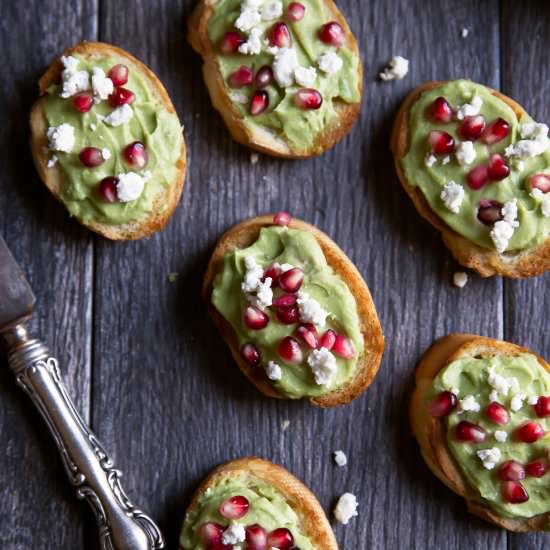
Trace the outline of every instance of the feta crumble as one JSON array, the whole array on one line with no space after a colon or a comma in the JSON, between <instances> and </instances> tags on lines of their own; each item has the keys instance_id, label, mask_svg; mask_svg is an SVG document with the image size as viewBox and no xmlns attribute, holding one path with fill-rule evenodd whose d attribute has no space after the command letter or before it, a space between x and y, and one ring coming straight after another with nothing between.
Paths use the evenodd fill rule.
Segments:
<instances>
[{"instance_id":1,"label":"feta crumble","mask_svg":"<svg viewBox=\"0 0 550 550\"><path fill-rule=\"evenodd\" d=\"M90 81L88 72L86 70L78 71L77 68L79 63L78 59L72 56L62 56L61 58L64 68L61 73L62 82L60 96L63 98L68 98L80 92L90 90Z\"/></svg>"},{"instance_id":2,"label":"feta crumble","mask_svg":"<svg viewBox=\"0 0 550 550\"><path fill-rule=\"evenodd\" d=\"M476 453L482 462L484 468L488 470L492 470L501 459L501 452L499 448L495 447L488 449L478 450Z\"/></svg>"},{"instance_id":3,"label":"feta crumble","mask_svg":"<svg viewBox=\"0 0 550 550\"><path fill-rule=\"evenodd\" d=\"M347 457L343 451L341 450L336 450L338 451L334 451L333 455L334 461L339 467L343 467L347 465Z\"/></svg>"},{"instance_id":4,"label":"feta crumble","mask_svg":"<svg viewBox=\"0 0 550 550\"><path fill-rule=\"evenodd\" d=\"M265 281L259 281L256 287L255 291L255 295L251 294L248 295L248 300L262 310L272 305L273 297L273 291L271 287L272 283L272 278L266 277Z\"/></svg>"},{"instance_id":5,"label":"feta crumble","mask_svg":"<svg viewBox=\"0 0 550 550\"><path fill-rule=\"evenodd\" d=\"M277 19L283 15L283 3L280 1L274 1L276 2L271 2L264 7L262 11L262 19L265 21L271 21Z\"/></svg>"},{"instance_id":6,"label":"feta crumble","mask_svg":"<svg viewBox=\"0 0 550 550\"><path fill-rule=\"evenodd\" d=\"M246 535L245 527L240 524L232 524L227 527L223 532L222 537L222 543L229 545L240 543L245 541Z\"/></svg>"},{"instance_id":7,"label":"feta crumble","mask_svg":"<svg viewBox=\"0 0 550 550\"><path fill-rule=\"evenodd\" d=\"M302 291L298 293L297 303L302 322L310 322L320 327L324 327L325 325L328 312L323 309L319 302L312 298L305 292Z\"/></svg>"},{"instance_id":8,"label":"feta crumble","mask_svg":"<svg viewBox=\"0 0 550 550\"><path fill-rule=\"evenodd\" d=\"M278 85L284 88L290 87L294 82L294 71L299 65L296 52L293 48L280 48L278 52L275 54L272 68L275 80L277 81Z\"/></svg>"},{"instance_id":9,"label":"feta crumble","mask_svg":"<svg viewBox=\"0 0 550 550\"><path fill-rule=\"evenodd\" d=\"M104 160L106 160L110 159L112 155L110 150L107 148L103 148L101 151L102 156Z\"/></svg>"},{"instance_id":10,"label":"feta crumble","mask_svg":"<svg viewBox=\"0 0 550 550\"><path fill-rule=\"evenodd\" d=\"M345 493L341 495L335 507L334 512L334 516L337 521L344 525L347 525L350 519L358 515L357 509L358 505L357 499L354 494L349 493Z\"/></svg>"},{"instance_id":11,"label":"feta crumble","mask_svg":"<svg viewBox=\"0 0 550 550\"><path fill-rule=\"evenodd\" d=\"M455 272L453 275L453 283L456 287L461 288L462 288L466 285L468 281L468 277L467 273L463 272Z\"/></svg>"},{"instance_id":12,"label":"feta crumble","mask_svg":"<svg viewBox=\"0 0 550 550\"><path fill-rule=\"evenodd\" d=\"M409 60L401 56L394 56L390 61L385 69L379 74L379 78L383 81L399 80L405 77L409 70Z\"/></svg>"},{"instance_id":13,"label":"feta crumble","mask_svg":"<svg viewBox=\"0 0 550 550\"><path fill-rule=\"evenodd\" d=\"M462 28L460 34L461 38L466 38L469 34L469 29L467 28Z\"/></svg>"},{"instance_id":14,"label":"feta crumble","mask_svg":"<svg viewBox=\"0 0 550 550\"><path fill-rule=\"evenodd\" d=\"M337 370L336 359L334 355L326 348L321 348L317 350L313 350L307 359L307 362L313 372L316 384L324 386L329 384Z\"/></svg>"},{"instance_id":15,"label":"feta crumble","mask_svg":"<svg viewBox=\"0 0 550 550\"><path fill-rule=\"evenodd\" d=\"M517 199L515 198L504 204L501 210L501 214L503 215L503 220L500 220L495 223L490 233L490 236L494 244L496 249L499 253L503 253L507 248L510 240L513 235L515 228L519 227L519 222L517 220Z\"/></svg>"},{"instance_id":16,"label":"feta crumble","mask_svg":"<svg viewBox=\"0 0 550 550\"><path fill-rule=\"evenodd\" d=\"M502 443L506 441L508 437L508 433L502 430L496 430L494 434L494 436L497 441Z\"/></svg>"},{"instance_id":17,"label":"feta crumble","mask_svg":"<svg viewBox=\"0 0 550 550\"><path fill-rule=\"evenodd\" d=\"M480 112L483 101L480 96L475 95L471 100L470 103L466 103L458 107L456 111L456 118L459 120L464 120L466 117L478 115Z\"/></svg>"},{"instance_id":18,"label":"feta crumble","mask_svg":"<svg viewBox=\"0 0 550 550\"><path fill-rule=\"evenodd\" d=\"M131 202L137 200L141 195L145 186L145 182L142 176L133 172L126 173L122 173L117 176L118 181L117 186L117 195L120 202Z\"/></svg>"},{"instance_id":19,"label":"feta crumble","mask_svg":"<svg viewBox=\"0 0 550 550\"><path fill-rule=\"evenodd\" d=\"M63 123L58 126L49 127L47 131L47 136L50 150L70 153L74 147L75 141L75 128L71 125L67 123Z\"/></svg>"},{"instance_id":20,"label":"feta crumble","mask_svg":"<svg viewBox=\"0 0 550 550\"><path fill-rule=\"evenodd\" d=\"M453 181L448 181L444 186L441 192L440 197L444 204L447 209L456 214L460 212L460 208L464 198L465 193L463 186Z\"/></svg>"},{"instance_id":21,"label":"feta crumble","mask_svg":"<svg viewBox=\"0 0 550 550\"><path fill-rule=\"evenodd\" d=\"M109 125L115 127L122 125L128 122L132 118L134 113L132 108L127 104L125 104L113 110L109 115L104 118L104 122Z\"/></svg>"},{"instance_id":22,"label":"feta crumble","mask_svg":"<svg viewBox=\"0 0 550 550\"><path fill-rule=\"evenodd\" d=\"M52 168L58 162L58 158L57 155L52 155L52 157L48 160L47 165L48 168Z\"/></svg>"},{"instance_id":23,"label":"feta crumble","mask_svg":"<svg viewBox=\"0 0 550 550\"><path fill-rule=\"evenodd\" d=\"M263 278L264 271L261 266L258 265L255 260L253 256L246 256L244 260L246 271L244 278L244 280L241 284L241 290L245 292L254 292L261 281L262 276Z\"/></svg>"},{"instance_id":24,"label":"feta crumble","mask_svg":"<svg viewBox=\"0 0 550 550\"><path fill-rule=\"evenodd\" d=\"M317 72L315 68L311 67L307 68L299 66L295 68L294 73L294 77L296 82L301 86L308 87L312 86L315 81L317 76Z\"/></svg>"},{"instance_id":25,"label":"feta crumble","mask_svg":"<svg viewBox=\"0 0 550 550\"><path fill-rule=\"evenodd\" d=\"M526 398L526 396L522 394L517 394L512 397L510 404L510 407L513 412L517 412L518 411L523 407L523 403Z\"/></svg>"},{"instance_id":26,"label":"feta crumble","mask_svg":"<svg viewBox=\"0 0 550 550\"><path fill-rule=\"evenodd\" d=\"M335 74L341 69L343 65L343 61L340 56L333 51L328 51L320 56L317 61L320 70L329 75Z\"/></svg>"},{"instance_id":27,"label":"feta crumble","mask_svg":"<svg viewBox=\"0 0 550 550\"><path fill-rule=\"evenodd\" d=\"M480 405L477 401L473 395L466 395L463 399L459 400L459 411L464 411L480 412Z\"/></svg>"},{"instance_id":28,"label":"feta crumble","mask_svg":"<svg viewBox=\"0 0 550 550\"><path fill-rule=\"evenodd\" d=\"M250 33L247 41L240 45L238 48L239 53L246 55L256 55L260 54L262 49L261 34L261 30L257 28L253 28Z\"/></svg>"},{"instance_id":29,"label":"feta crumble","mask_svg":"<svg viewBox=\"0 0 550 550\"><path fill-rule=\"evenodd\" d=\"M426 156L424 161L426 166L430 168L431 167L437 162L437 157L434 155L430 153L429 152Z\"/></svg>"},{"instance_id":30,"label":"feta crumble","mask_svg":"<svg viewBox=\"0 0 550 550\"><path fill-rule=\"evenodd\" d=\"M114 89L114 85L111 79L107 77L104 71L100 68L95 67L93 71L91 79L94 99L95 104L101 102L99 101L105 100L113 93Z\"/></svg>"},{"instance_id":31,"label":"feta crumble","mask_svg":"<svg viewBox=\"0 0 550 550\"><path fill-rule=\"evenodd\" d=\"M456 148L455 154L458 162L461 166L470 165L476 158L476 153L474 145L472 141L465 141L459 143Z\"/></svg>"},{"instance_id":32,"label":"feta crumble","mask_svg":"<svg viewBox=\"0 0 550 550\"><path fill-rule=\"evenodd\" d=\"M527 400L529 405L536 405L538 402L538 396L534 395L530 396L529 396Z\"/></svg>"},{"instance_id":33,"label":"feta crumble","mask_svg":"<svg viewBox=\"0 0 550 550\"><path fill-rule=\"evenodd\" d=\"M267 366L266 369L266 374L269 379L273 381L276 381L281 380L282 376L282 368L278 364L273 361L269 361Z\"/></svg>"},{"instance_id":34,"label":"feta crumble","mask_svg":"<svg viewBox=\"0 0 550 550\"><path fill-rule=\"evenodd\" d=\"M245 8L241 12L234 25L240 31L245 33L251 31L255 27L261 22L261 16L258 10L254 9Z\"/></svg>"}]
</instances>

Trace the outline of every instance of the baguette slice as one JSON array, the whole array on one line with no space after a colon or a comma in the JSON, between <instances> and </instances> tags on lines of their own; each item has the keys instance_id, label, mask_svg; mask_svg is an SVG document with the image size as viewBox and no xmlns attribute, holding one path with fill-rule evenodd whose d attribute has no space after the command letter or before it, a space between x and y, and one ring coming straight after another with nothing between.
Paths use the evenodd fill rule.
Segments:
<instances>
[{"instance_id":1,"label":"baguette slice","mask_svg":"<svg viewBox=\"0 0 550 550\"><path fill-rule=\"evenodd\" d=\"M338 550L338 545L329 522L322 507L314 494L300 481L284 468L269 461L255 457L247 457L225 463L219 466L206 477L195 492L187 511L188 514L196 508L200 496L209 488L214 486L225 479L244 474L253 479L255 478L273 487L284 496L288 503L298 516L304 532L312 542L315 548L326 550Z\"/></svg>"},{"instance_id":2,"label":"baguette slice","mask_svg":"<svg viewBox=\"0 0 550 550\"><path fill-rule=\"evenodd\" d=\"M177 163L177 176L169 187L155 198L153 209L153 213L144 215L140 218L124 224L115 225L98 222L80 222L91 230L109 239L116 240L133 240L143 238L163 229L175 210L183 189L186 170L186 148L185 141L182 137L181 151ZM59 200L63 176L61 168L57 165L51 168L47 167L48 158L47 147L48 141L46 136L47 124L43 111L43 107L48 98L42 97L35 102L30 113L31 136L30 143L35 166L41 179L54 196ZM169 113L177 113L165 88L153 72L145 65L124 50L108 44L96 42L82 42L64 51L63 56L77 55L90 59L114 56L123 60L130 70L137 71L150 82L151 89ZM63 66L60 57L55 59L39 81L39 92L41 96L45 95L49 86L59 81Z\"/></svg>"},{"instance_id":3,"label":"baguette slice","mask_svg":"<svg viewBox=\"0 0 550 550\"><path fill-rule=\"evenodd\" d=\"M379 368L384 348L384 339L377 313L369 289L356 267L339 247L324 233L315 227L301 220L292 219L289 228L306 231L314 235L322 250L330 266L347 284L356 300L360 320L362 324L361 330L364 337L364 354L359 359L355 376L343 386L332 392L309 399L313 404L323 407L329 407L346 404L358 397L371 383ZM235 226L225 233L216 246L209 263L203 284L202 295L207 304L214 323L228 345L235 360L241 370L259 390L267 396L284 399L285 397L272 386L262 369L251 367L242 360L236 335L232 327L212 304L211 299L214 279L223 267L223 261L225 254L237 248L246 248L256 241L262 228L273 225L273 216L263 216L247 220Z\"/></svg>"},{"instance_id":4,"label":"baguette slice","mask_svg":"<svg viewBox=\"0 0 550 550\"><path fill-rule=\"evenodd\" d=\"M452 229L431 209L422 192L418 187L413 187L406 177L400 161L408 152L410 143L409 132L409 120L411 108L423 93L446 84L446 81L431 81L423 84L412 91L405 99L399 111L394 124L390 145L394 158L396 170L402 185L412 200L420 215L440 231L445 244L459 263L478 272L483 277L500 275L512 278L524 278L538 275L550 269L550 238L538 247L521 251L499 254L495 251L481 247L458 234ZM526 114L525 110L515 101L495 90L490 90L493 95L504 102L520 117Z\"/></svg>"},{"instance_id":5,"label":"baguette slice","mask_svg":"<svg viewBox=\"0 0 550 550\"><path fill-rule=\"evenodd\" d=\"M547 527L550 520L550 513L541 514L528 519L519 518L515 519L502 516L482 501L477 493L467 482L446 446L444 428L441 420L430 415L426 406L426 398L433 380L446 365L462 357L473 357L481 355L515 355L528 352L536 356L540 364L546 371L550 372L550 365L541 357L526 349L514 344L475 335L455 333L444 337L435 342L426 352L421 359L416 370L415 385L410 404L410 420L414 434L419 444L422 456L433 473L453 491L465 499L470 512L505 529L518 532L541 530Z\"/></svg>"},{"instance_id":6,"label":"baguette slice","mask_svg":"<svg viewBox=\"0 0 550 550\"><path fill-rule=\"evenodd\" d=\"M253 130L245 124L240 113L231 100L225 83L216 60L215 45L210 42L208 35L208 23L217 0L201 0L188 20L188 40L192 47L203 59L203 74L214 108L219 111L232 136L237 142L263 153L283 158L299 159L319 155L334 146L347 134L359 116L361 103L348 104L342 101L334 100L339 119L336 123L326 128L308 151L296 150L287 141L280 138L270 131L257 126ZM345 31L347 38L345 44L355 55L360 56L357 42L344 17L332 0L323 0L331 19L339 23ZM363 87L362 80L362 64L359 63L358 77L361 96Z\"/></svg>"}]
</instances>

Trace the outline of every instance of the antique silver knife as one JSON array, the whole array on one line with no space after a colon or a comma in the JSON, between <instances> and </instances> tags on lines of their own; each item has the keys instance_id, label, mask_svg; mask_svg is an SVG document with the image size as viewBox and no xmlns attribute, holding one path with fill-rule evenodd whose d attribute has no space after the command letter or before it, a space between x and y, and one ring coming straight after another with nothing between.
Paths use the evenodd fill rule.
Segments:
<instances>
[{"instance_id":1,"label":"antique silver knife","mask_svg":"<svg viewBox=\"0 0 550 550\"><path fill-rule=\"evenodd\" d=\"M101 547L105 550L151 550L164 548L162 536L156 524L146 515L132 505L120 484L121 472L114 468L112 460L77 411L61 379L57 361L41 341L29 337L24 324L32 315L35 298L27 281L4 241L0 235L0 334L8 345L8 363L15 374L17 382L29 396L46 422L55 440L71 482L76 488L77 497L86 499L94 511L98 524Z\"/></svg>"}]
</instances>

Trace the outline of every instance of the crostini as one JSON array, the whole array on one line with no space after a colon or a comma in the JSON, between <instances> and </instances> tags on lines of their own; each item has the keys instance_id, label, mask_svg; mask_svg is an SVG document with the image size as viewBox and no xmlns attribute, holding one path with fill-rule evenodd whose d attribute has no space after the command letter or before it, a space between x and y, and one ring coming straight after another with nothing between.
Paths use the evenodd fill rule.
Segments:
<instances>
[{"instance_id":1,"label":"crostini","mask_svg":"<svg viewBox=\"0 0 550 550\"><path fill-rule=\"evenodd\" d=\"M140 239L162 229L175 210L183 188L186 168L186 149L180 121L165 88L151 70L125 51L108 44L92 42L83 42L65 51L63 55L55 60L39 81L40 98L33 106L30 117L32 153L37 170L45 185L80 223L107 238L115 240Z\"/></svg>"},{"instance_id":2,"label":"crostini","mask_svg":"<svg viewBox=\"0 0 550 550\"><path fill-rule=\"evenodd\" d=\"M499 275L515 278L534 276L550 269L550 144L547 125L534 122L520 105L497 91L467 79L441 82L428 82L413 90L403 103L396 119L391 140L391 146L399 179L420 214L442 233L444 242L458 262L477 271L483 277Z\"/></svg>"},{"instance_id":3,"label":"crostini","mask_svg":"<svg viewBox=\"0 0 550 550\"><path fill-rule=\"evenodd\" d=\"M227 343L242 372L266 395L278 398L309 398L313 404L326 407L349 403L364 391L372 381L379 367L384 347L382 330L368 287L356 268L343 252L329 237L313 226L281 212L273 216L258 217L243 222L232 228L221 238L212 255L203 284L203 293L215 325Z\"/></svg>"},{"instance_id":4,"label":"crostini","mask_svg":"<svg viewBox=\"0 0 550 550\"><path fill-rule=\"evenodd\" d=\"M262 459L251 457L229 462L218 467L202 482L193 497L185 518L179 544L181 550L205 550L217 548L277 549L324 550L338 550L338 545L324 511L313 493L295 477L282 467Z\"/></svg>"},{"instance_id":5,"label":"crostini","mask_svg":"<svg viewBox=\"0 0 550 550\"><path fill-rule=\"evenodd\" d=\"M348 132L359 115L362 91L362 66L356 40L342 15L332 0L302 0L298 3L284 0L201 0L190 19L188 39L192 46L203 58L203 74L214 107L219 111L235 140L256 150L279 157L302 158L320 154L334 145Z\"/></svg>"},{"instance_id":6,"label":"crostini","mask_svg":"<svg viewBox=\"0 0 550 550\"><path fill-rule=\"evenodd\" d=\"M548 435L550 426L550 365L539 356L518 345L469 334L452 334L437 341L423 356L416 371L416 383L410 406L411 424L425 461L434 474L452 490L466 499L469 511L501 527L514 531L548 530L550 523L550 468Z\"/></svg>"}]
</instances>

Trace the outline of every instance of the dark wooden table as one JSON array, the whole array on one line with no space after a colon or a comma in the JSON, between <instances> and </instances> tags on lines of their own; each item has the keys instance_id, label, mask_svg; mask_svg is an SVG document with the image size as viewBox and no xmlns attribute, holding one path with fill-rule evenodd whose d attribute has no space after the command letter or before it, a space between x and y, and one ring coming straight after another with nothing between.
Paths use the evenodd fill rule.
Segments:
<instances>
[{"instance_id":1,"label":"dark wooden table","mask_svg":"<svg viewBox=\"0 0 550 550\"><path fill-rule=\"evenodd\" d=\"M397 181L388 147L390 126L401 99L414 86L426 80L468 77L499 89L518 100L537 120L550 121L548 45L550 5L533 0L341 0L340 4L360 42L365 68L365 93L361 119L344 141L323 157L294 163L262 156L256 165L250 163L250 151L234 143L211 105L200 72L200 61L185 41L185 21L194 0L3 0L0 4L0 49L2 56L0 99L0 230L28 274L38 298L33 330L47 339L60 358L71 394L124 473L129 496L159 521L170 549L175 549L188 498L201 477L221 461L254 453L285 465L312 488L328 511L344 490L358 494L360 515L347 526L335 526L341 549L536 549L550 542L545 534L514 535L490 526L466 513L464 502L433 477L421 459L407 423L407 403L415 364L422 351L436 338L451 331L468 331L515 341L550 357L547 316L550 275L523 281L483 280L473 275L464 290L452 287L451 278L457 267L435 231L420 219ZM379 375L367 393L350 406L324 411L299 402L276 402L263 397L241 376L221 338L215 333L198 294L211 248L224 230L244 218L284 208L324 229L345 249L369 283L386 334L386 351ZM82 38L118 44L148 64L166 85L184 123L189 152L189 171L181 205L164 232L142 242L115 244L94 236L71 220L38 180L29 154L27 113L36 96L38 77L54 56ZM75 500L55 448L37 414L15 384L3 355L0 362L0 543L2 550L97 549L95 523L87 506ZM396 53L411 59L411 73L402 81L384 84L375 80L378 70ZM350 466L337 468L330 457L334 449L344 449ZM168 279L171 272L180 273L176 283ZM291 423L285 432L280 426L287 418ZM462 27L470 30L468 38L461 38Z\"/></svg>"}]
</instances>

